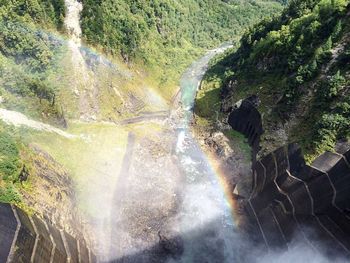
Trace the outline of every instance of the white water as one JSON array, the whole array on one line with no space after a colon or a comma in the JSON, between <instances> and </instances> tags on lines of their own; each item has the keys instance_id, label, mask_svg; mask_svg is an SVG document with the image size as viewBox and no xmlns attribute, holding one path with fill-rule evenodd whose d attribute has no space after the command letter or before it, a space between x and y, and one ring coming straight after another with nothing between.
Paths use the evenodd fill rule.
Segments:
<instances>
[{"instance_id":1,"label":"white water","mask_svg":"<svg viewBox=\"0 0 350 263\"><path fill-rule=\"evenodd\" d=\"M67 9L65 20L65 25L72 40L80 46L81 44L81 37L82 31L80 25L80 13L83 9L82 3L75 0L65 0L66 9Z\"/></svg>"},{"instance_id":2,"label":"white water","mask_svg":"<svg viewBox=\"0 0 350 263\"><path fill-rule=\"evenodd\" d=\"M183 200L179 213L178 218L181 236L184 241L184 253L179 260L170 259L170 262L236 262L237 235L235 231L235 225L233 220L231 208L226 200L223 187L219 182L218 176L212 168L208 159L203 152L188 128L189 124L192 119L192 111L197 90L204 75L207 69L207 65L210 59L217 54L224 51L231 46L226 46L209 52L202 58L193 64L182 77L181 82L181 99L183 111L182 116L178 123L178 127L176 150L180 163L181 169L184 174L186 180L183 186L182 196Z\"/></svg>"},{"instance_id":3,"label":"white water","mask_svg":"<svg viewBox=\"0 0 350 263\"><path fill-rule=\"evenodd\" d=\"M155 262L159 263L172 262L235 262L235 240L237 240L231 210L225 198L223 187L219 184L219 180L197 142L192 136L189 128L196 91L207 68L207 62L219 51L213 50L190 67L181 80L181 107L173 110L171 116L159 130L153 130L145 124L145 136L138 136L136 141L128 146L121 171L115 171L115 176L119 177L114 188L113 201L110 207L100 212L111 211L110 218L100 227L99 242L102 246L99 251L101 259L107 262ZM181 249L174 254L165 251L160 243L159 232L169 240L173 240ZM103 203L103 208L110 205ZM151 135L149 139L146 134Z\"/></svg>"},{"instance_id":4,"label":"white water","mask_svg":"<svg viewBox=\"0 0 350 263\"><path fill-rule=\"evenodd\" d=\"M169 262L175 261L180 262L234 262L233 244L235 229L230 208L226 202L223 189L220 185L217 178L208 161L188 129L188 125L191 119L195 96L201 80L206 71L208 62L214 55L224 51L227 47L214 50L192 65L182 78L181 83L182 118L177 118L171 126L175 127L178 132L174 132L176 145L175 151L178 156L180 170L185 180L180 187L181 203L176 216L177 225L174 227L179 229L178 233L184 245L184 254L176 260L170 257ZM89 113L88 98L81 93L92 88L91 73L86 64L81 51L81 29L79 20L82 4L75 0L65 0L67 7L67 13L65 24L71 38L69 45L72 55L72 64L75 71L75 82L73 86L74 92L80 96L80 109L82 113L82 118L85 119L85 114ZM116 234L117 243L105 244L105 249L111 246L112 259L117 259L122 256L139 252L134 248L140 244L140 252L148 246L157 245L153 243L145 244L143 240L133 237L129 231L134 231L131 226L136 225L143 216L142 211L135 215L140 218L130 219L122 225L124 215L127 219L125 212L128 207L123 207L123 201L119 204L114 206L112 215L120 216L119 221L111 217L108 224L103 224L99 239L105 241L110 231L109 224L118 224ZM152 183L154 187L154 194L149 197L150 200L157 199L155 195L167 178L156 177ZM125 195L125 200L133 200L137 194L133 198L134 189L119 189L117 195ZM149 173L147 177L152 178L152 171L155 167L147 171L135 172L134 179L143 181L137 178ZM155 210L162 209L160 201L158 209L156 204L150 204L145 208L150 209L155 206ZM168 183L177 187L175 179ZM130 187L138 187L137 183L130 183ZM120 174L125 177L134 178L129 174ZM137 209L138 205L134 204L130 211ZM173 195L169 193L163 196L167 198ZM102 257L106 255L102 248ZM145 200L138 200L142 203Z\"/></svg>"}]
</instances>

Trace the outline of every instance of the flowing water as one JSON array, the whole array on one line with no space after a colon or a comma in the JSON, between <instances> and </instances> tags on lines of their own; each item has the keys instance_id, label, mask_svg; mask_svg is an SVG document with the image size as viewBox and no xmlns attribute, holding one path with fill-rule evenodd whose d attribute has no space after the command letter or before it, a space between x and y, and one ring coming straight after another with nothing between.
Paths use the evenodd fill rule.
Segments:
<instances>
[{"instance_id":1,"label":"flowing water","mask_svg":"<svg viewBox=\"0 0 350 263\"><path fill-rule=\"evenodd\" d=\"M112 202L104 202L102 214L110 218L102 217L104 222L97 222L97 231L96 236L99 247L100 261L111 262L236 262L237 250L235 224L230 204L223 185L224 175L213 169L210 160L203 152L190 131L190 126L196 93L211 58L230 46L223 46L208 53L190 66L181 78L179 104L176 108L171 110L170 117L164 121L160 131L145 127L146 136L135 135L134 128L130 127L129 142L121 170L114 172L117 179L116 185L110 188L113 192L104 194L112 196ZM80 99L80 110L94 114L96 108L86 94L90 94L89 90L94 88L91 73L84 59L81 44L81 31L79 20L82 4L75 0L65 0L67 11L65 23L71 38L68 44L72 54L72 62L77 76L74 88Z\"/></svg>"},{"instance_id":2,"label":"flowing water","mask_svg":"<svg viewBox=\"0 0 350 263\"><path fill-rule=\"evenodd\" d=\"M225 179L225 175L213 169L210 158L204 153L191 132L190 125L196 93L202 78L206 71L209 60L218 53L222 52L228 47L223 47L211 51L192 65L184 74L181 80L181 89L178 108L172 110L171 116L164 124L161 130L156 132L148 131L152 136L138 138L131 132L129 138L129 145L115 190L114 199L111 216L111 232L109 244L109 254L104 260L110 262L235 262L239 245L235 243L237 235L231 206L222 183Z\"/></svg>"},{"instance_id":3,"label":"flowing water","mask_svg":"<svg viewBox=\"0 0 350 263\"><path fill-rule=\"evenodd\" d=\"M230 205L225 194L224 188L220 181L224 179L220 173L211 167L210 159L203 152L193 136L188 126L192 119L192 111L197 90L206 71L208 62L215 54L223 52L228 46L227 46L208 52L205 56L193 64L186 72L181 79L181 103L184 111L183 117L179 122L176 150L178 156L181 169L185 177L185 181L182 192L183 198L182 204L179 210L179 219L180 229L184 243L184 254L177 262L234 262L235 256L233 243L236 238L235 229L235 225Z\"/></svg>"}]
</instances>

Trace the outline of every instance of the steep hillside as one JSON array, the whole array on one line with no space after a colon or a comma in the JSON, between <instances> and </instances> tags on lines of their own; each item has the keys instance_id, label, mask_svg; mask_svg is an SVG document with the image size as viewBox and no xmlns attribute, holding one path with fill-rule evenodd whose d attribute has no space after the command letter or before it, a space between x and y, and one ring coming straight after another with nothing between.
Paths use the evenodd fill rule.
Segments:
<instances>
[{"instance_id":1,"label":"steep hillside","mask_svg":"<svg viewBox=\"0 0 350 263\"><path fill-rule=\"evenodd\" d=\"M75 180L79 187L86 187L89 176L95 173L89 167L91 157L96 163L94 169L107 169L102 163L112 146L107 142L117 140L122 150L126 141L126 133L124 129L111 124L126 118L151 111L166 112L174 94L180 74L193 60L208 48L238 37L242 30L263 17L281 10L281 5L276 1L200 1L196 0L186 1L163 0L159 1L98 1L52 0L8 1L2 0L0 4L0 95L1 119L0 140L6 142L1 150L0 167L0 197L1 201L21 203L23 195L30 196L28 192L38 180L34 182L31 178L39 174L33 167L31 156L33 150L29 145L34 144L45 150L59 161ZM29 167L29 181L19 179L24 166ZM83 41L97 49L105 52L105 56L97 54L95 50L82 45ZM96 145L100 145L101 156L91 153ZM113 167L118 164L120 158L110 154L113 158ZM14 128L9 124L23 125L27 128ZM86 152L83 158L78 158L80 151ZM93 143L85 138L94 138ZM53 166L52 158L47 161ZM68 129L66 132L59 129Z\"/></svg>"},{"instance_id":2,"label":"steep hillside","mask_svg":"<svg viewBox=\"0 0 350 263\"><path fill-rule=\"evenodd\" d=\"M148 130L155 131L159 128L157 123L150 123L139 126L127 125L130 118L168 117L169 112L181 73L190 63L207 49L238 37L246 27L266 16L281 11L281 5L276 1L165 1L126 1L26 0L10 1L0 0L0 202L14 203L30 213L34 213L47 218L73 234L85 218L93 219L95 226L110 216L109 206L118 177L116 173L121 167L123 154L126 150L129 130L144 135ZM89 231L83 227L81 231L87 236ZM106 209L100 210L102 203Z\"/></svg>"},{"instance_id":3,"label":"steep hillside","mask_svg":"<svg viewBox=\"0 0 350 263\"><path fill-rule=\"evenodd\" d=\"M231 0L227 1L217 0L195 0L177 1L171 0L141 1L113 0L103 1L83 0L82 25L83 35L87 43L102 48L105 52L120 56L125 61L132 64L141 65L151 77L152 81L160 90L163 96L170 98L174 92L174 88L178 83L179 76L188 65L206 49L215 47L226 41L230 41L240 35L246 27L258 21L267 15L281 11L281 5L275 1L249 1Z\"/></svg>"},{"instance_id":4,"label":"steep hillside","mask_svg":"<svg viewBox=\"0 0 350 263\"><path fill-rule=\"evenodd\" d=\"M210 119L213 114L212 110L208 110L208 105L218 102L220 86L222 99L221 110L226 113L231 109L234 103L252 94L258 95L261 101L259 109L263 114L265 134L262 142L263 152L269 152L289 141L297 142L301 144L309 161L324 151L334 149L337 142L348 140L350 124L349 106L350 100L350 70L349 66L350 56L350 2L346 0L309 0L307 1L292 1L281 16L271 19L267 19L253 27L245 33L238 47L214 62L206 77L197 105L197 115Z\"/></svg>"},{"instance_id":5,"label":"steep hillside","mask_svg":"<svg viewBox=\"0 0 350 263\"><path fill-rule=\"evenodd\" d=\"M61 118L58 109L55 104L55 92L58 88L56 83L52 81L53 71L57 71L56 63L62 51L62 43L49 32L55 30L63 30L63 21L65 13L65 9L63 0L61 1L2 1L0 9L0 90L1 102L8 108L31 108L31 115L39 115L38 111L44 109L45 112L55 116L55 121L59 123ZM46 30L41 30L44 26ZM17 100L19 96L22 100Z\"/></svg>"}]
</instances>

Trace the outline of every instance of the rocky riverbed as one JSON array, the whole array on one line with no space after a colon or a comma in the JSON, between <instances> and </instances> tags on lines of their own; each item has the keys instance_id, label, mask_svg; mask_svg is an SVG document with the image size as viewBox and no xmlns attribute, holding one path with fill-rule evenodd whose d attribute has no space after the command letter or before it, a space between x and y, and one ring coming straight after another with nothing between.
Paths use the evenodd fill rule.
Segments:
<instances>
[{"instance_id":1,"label":"rocky riverbed","mask_svg":"<svg viewBox=\"0 0 350 263\"><path fill-rule=\"evenodd\" d=\"M238 153L239 149L233 149L223 134L217 134L204 139L205 133L200 141L205 142L202 146L194 136L191 127L193 105L197 89L210 59L216 54L225 50L222 48L211 51L201 59L193 64L184 74L181 81L181 91L175 100L173 107L168 118L158 122L154 128L145 129L139 133L145 123L134 123L129 134L129 141L123 164L115 188L110 220L106 223L101 236L101 259L107 262L235 262L240 255L238 237L231 199L226 182L236 180L241 172L248 168L243 165L239 165L241 158ZM217 165L219 161L216 157L223 158L225 165ZM205 143L207 151L201 150Z\"/></svg>"}]
</instances>

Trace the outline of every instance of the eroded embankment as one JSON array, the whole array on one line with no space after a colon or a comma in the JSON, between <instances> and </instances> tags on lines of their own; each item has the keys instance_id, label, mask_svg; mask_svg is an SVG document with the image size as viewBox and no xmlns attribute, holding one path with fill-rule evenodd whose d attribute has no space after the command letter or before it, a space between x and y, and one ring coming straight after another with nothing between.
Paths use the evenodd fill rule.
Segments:
<instances>
[{"instance_id":1,"label":"eroded embankment","mask_svg":"<svg viewBox=\"0 0 350 263\"><path fill-rule=\"evenodd\" d=\"M65 26L68 32L70 38L68 41L68 45L71 55L71 61L73 68L74 74L72 86L74 93L79 99L79 112L81 120L95 120L97 117L99 109L97 84L95 82L94 74L88 67L82 52L82 30L80 24L80 13L83 9L83 6L81 2L76 0L65 0L67 11L65 19Z\"/></svg>"}]
</instances>

